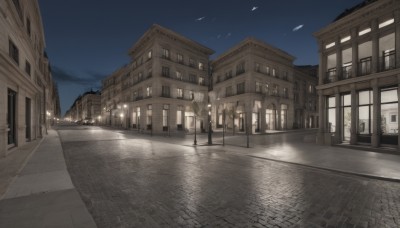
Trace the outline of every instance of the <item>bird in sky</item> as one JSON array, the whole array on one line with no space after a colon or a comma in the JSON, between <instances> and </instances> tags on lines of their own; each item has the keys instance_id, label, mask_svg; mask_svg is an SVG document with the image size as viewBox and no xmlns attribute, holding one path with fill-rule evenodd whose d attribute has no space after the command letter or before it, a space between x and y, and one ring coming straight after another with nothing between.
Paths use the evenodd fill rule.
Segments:
<instances>
[{"instance_id":1,"label":"bird in sky","mask_svg":"<svg viewBox=\"0 0 400 228\"><path fill-rule=\"evenodd\" d=\"M206 18L205 17L205 16L202 17L198 18L197 17L196 21L201 21Z\"/></svg>"},{"instance_id":2,"label":"bird in sky","mask_svg":"<svg viewBox=\"0 0 400 228\"><path fill-rule=\"evenodd\" d=\"M258 9L258 6L252 6L254 7L250 10L253 11L254 11Z\"/></svg>"},{"instance_id":3,"label":"bird in sky","mask_svg":"<svg viewBox=\"0 0 400 228\"><path fill-rule=\"evenodd\" d=\"M300 25L299 25L294 28L293 27L293 32L295 32L301 29L301 27L302 29L304 25L302 24Z\"/></svg>"}]
</instances>

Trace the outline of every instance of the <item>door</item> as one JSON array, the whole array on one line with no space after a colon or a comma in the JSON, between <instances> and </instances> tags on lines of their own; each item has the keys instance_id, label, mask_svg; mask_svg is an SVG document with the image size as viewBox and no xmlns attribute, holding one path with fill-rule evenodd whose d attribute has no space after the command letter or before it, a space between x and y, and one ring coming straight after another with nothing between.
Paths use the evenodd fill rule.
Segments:
<instances>
[{"instance_id":1,"label":"door","mask_svg":"<svg viewBox=\"0 0 400 228\"><path fill-rule=\"evenodd\" d=\"M31 99L27 98L25 100L25 115L26 133L26 141L30 141L31 139Z\"/></svg>"},{"instance_id":2,"label":"door","mask_svg":"<svg viewBox=\"0 0 400 228\"><path fill-rule=\"evenodd\" d=\"M8 98L7 117L7 123L8 129L7 127L8 135L8 146L11 147L15 146L16 144L16 97L17 93L14 91L10 89L8 89Z\"/></svg>"}]
</instances>

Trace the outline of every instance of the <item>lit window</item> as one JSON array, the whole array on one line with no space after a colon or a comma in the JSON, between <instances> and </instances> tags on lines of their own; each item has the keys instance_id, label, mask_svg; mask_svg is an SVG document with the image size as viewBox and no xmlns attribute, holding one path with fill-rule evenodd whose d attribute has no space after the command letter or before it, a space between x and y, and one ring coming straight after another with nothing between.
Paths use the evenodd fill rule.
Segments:
<instances>
[{"instance_id":1,"label":"lit window","mask_svg":"<svg viewBox=\"0 0 400 228\"><path fill-rule=\"evenodd\" d=\"M340 42L343 43L350 40L351 38L351 36L345 36L347 37L342 38Z\"/></svg>"},{"instance_id":2,"label":"lit window","mask_svg":"<svg viewBox=\"0 0 400 228\"><path fill-rule=\"evenodd\" d=\"M178 63L184 64L183 63L183 55L181 54L177 54L177 59Z\"/></svg>"},{"instance_id":3,"label":"lit window","mask_svg":"<svg viewBox=\"0 0 400 228\"><path fill-rule=\"evenodd\" d=\"M205 81L204 77L199 77L199 85L205 85Z\"/></svg>"},{"instance_id":4,"label":"lit window","mask_svg":"<svg viewBox=\"0 0 400 228\"><path fill-rule=\"evenodd\" d=\"M335 46L335 42L333 42L331 43L326 45L326 49L328 49L334 46Z\"/></svg>"},{"instance_id":5,"label":"lit window","mask_svg":"<svg viewBox=\"0 0 400 228\"><path fill-rule=\"evenodd\" d=\"M394 23L394 19L392 19L394 18L390 19L379 24L379 28L382 28L389 25Z\"/></svg>"},{"instance_id":6,"label":"lit window","mask_svg":"<svg viewBox=\"0 0 400 228\"><path fill-rule=\"evenodd\" d=\"M371 32L371 28L367 28L359 32L359 36L361 36L370 32Z\"/></svg>"},{"instance_id":7,"label":"lit window","mask_svg":"<svg viewBox=\"0 0 400 228\"><path fill-rule=\"evenodd\" d=\"M199 62L198 65L199 70L204 70L204 64L201 62Z\"/></svg>"},{"instance_id":8,"label":"lit window","mask_svg":"<svg viewBox=\"0 0 400 228\"><path fill-rule=\"evenodd\" d=\"M162 57L166 59L169 59L169 49L167 49L163 48L163 50Z\"/></svg>"},{"instance_id":9,"label":"lit window","mask_svg":"<svg viewBox=\"0 0 400 228\"><path fill-rule=\"evenodd\" d=\"M151 49L148 53L148 59L151 59L152 57L152 53Z\"/></svg>"},{"instance_id":10,"label":"lit window","mask_svg":"<svg viewBox=\"0 0 400 228\"><path fill-rule=\"evenodd\" d=\"M147 97L151 97L152 95L152 87L150 86L149 85L146 89L146 93Z\"/></svg>"},{"instance_id":11,"label":"lit window","mask_svg":"<svg viewBox=\"0 0 400 228\"><path fill-rule=\"evenodd\" d=\"M178 71L176 71L176 78L179 80L183 80L182 73Z\"/></svg>"},{"instance_id":12,"label":"lit window","mask_svg":"<svg viewBox=\"0 0 400 228\"><path fill-rule=\"evenodd\" d=\"M183 90L181 88L177 88L177 98L183 98Z\"/></svg>"}]
</instances>

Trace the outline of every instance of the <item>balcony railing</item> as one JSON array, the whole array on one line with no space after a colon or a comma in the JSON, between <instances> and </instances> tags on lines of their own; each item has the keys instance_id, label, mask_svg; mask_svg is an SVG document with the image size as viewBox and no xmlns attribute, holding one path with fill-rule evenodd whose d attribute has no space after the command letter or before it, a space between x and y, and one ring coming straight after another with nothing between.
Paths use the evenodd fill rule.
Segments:
<instances>
[{"instance_id":1,"label":"balcony railing","mask_svg":"<svg viewBox=\"0 0 400 228\"><path fill-rule=\"evenodd\" d=\"M336 74L336 68L332 68L327 71L329 72L326 72L325 83L329 83L334 82Z\"/></svg>"},{"instance_id":2,"label":"balcony railing","mask_svg":"<svg viewBox=\"0 0 400 228\"><path fill-rule=\"evenodd\" d=\"M363 76L366 75L371 74L371 57L367 57L367 58L360 59L359 68L359 76Z\"/></svg>"},{"instance_id":3,"label":"balcony railing","mask_svg":"<svg viewBox=\"0 0 400 228\"><path fill-rule=\"evenodd\" d=\"M352 75L352 65L346 65L348 66L343 66L342 69L342 73L341 78L342 80L349 79Z\"/></svg>"},{"instance_id":4,"label":"balcony railing","mask_svg":"<svg viewBox=\"0 0 400 228\"><path fill-rule=\"evenodd\" d=\"M392 50L392 51L384 53L381 60L381 71L385 71L389 70L394 69L396 68L395 51L396 50Z\"/></svg>"}]
</instances>

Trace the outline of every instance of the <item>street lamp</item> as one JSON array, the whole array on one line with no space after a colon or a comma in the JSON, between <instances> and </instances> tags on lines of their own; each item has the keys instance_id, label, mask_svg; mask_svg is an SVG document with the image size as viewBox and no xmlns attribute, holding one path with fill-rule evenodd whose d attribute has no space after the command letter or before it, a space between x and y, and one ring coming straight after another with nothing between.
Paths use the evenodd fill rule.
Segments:
<instances>
[{"instance_id":1,"label":"street lamp","mask_svg":"<svg viewBox=\"0 0 400 228\"><path fill-rule=\"evenodd\" d=\"M211 134L212 129L211 118L211 104L208 104L208 125L209 123L208 130L208 144L211 145L212 143L212 134L211 136L212 132Z\"/></svg>"},{"instance_id":2,"label":"street lamp","mask_svg":"<svg viewBox=\"0 0 400 228\"><path fill-rule=\"evenodd\" d=\"M125 126L126 130L128 127L128 123L129 125L128 120L129 117L127 111L128 111L127 108L127 104L124 104L123 107L125 111L125 115L127 116L125 120L126 121Z\"/></svg>"}]
</instances>

